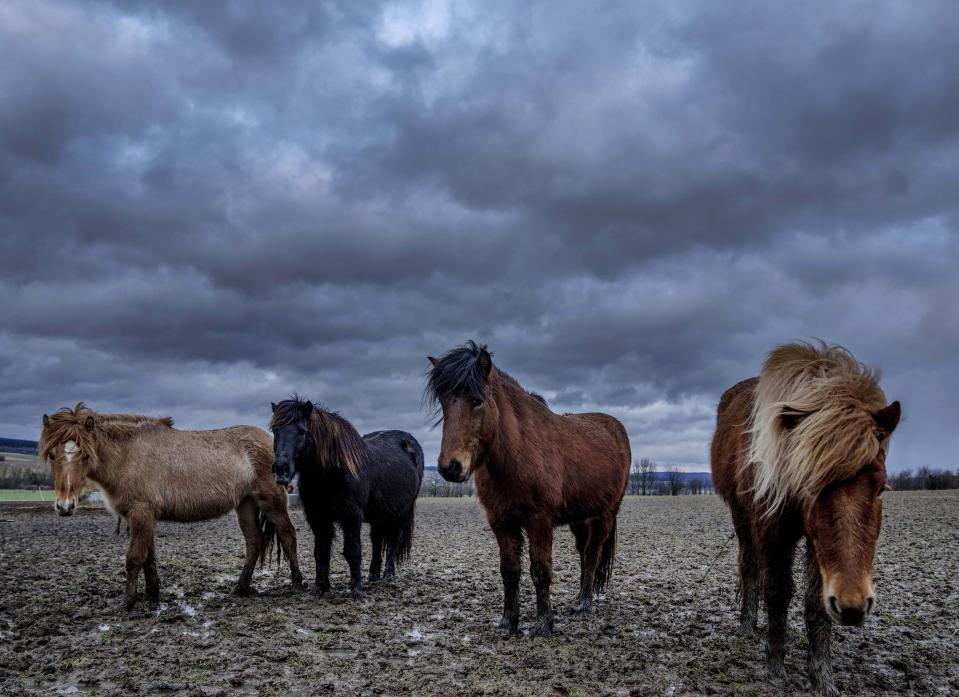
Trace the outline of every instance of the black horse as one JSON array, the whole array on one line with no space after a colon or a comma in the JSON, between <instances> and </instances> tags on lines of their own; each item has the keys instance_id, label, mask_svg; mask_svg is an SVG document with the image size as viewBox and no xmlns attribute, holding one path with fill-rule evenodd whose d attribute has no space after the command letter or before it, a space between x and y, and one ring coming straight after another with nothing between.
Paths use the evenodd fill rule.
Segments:
<instances>
[{"instance_id":1,"label":"black horse","mask_svg":"<svg viewBox=\"0 0 959 697\"><path fill-rule=\"evenodd\" d=\"M329 563L335 523L342 528L344 540L343 553L350 566L352 597L362 598L362 561L361 526L364 521L369 522L372 547L369 581L380 580L383 552L386 556L385 581L394 578L397 563L408 558L412 546L416 500L422 481L424 466L423 452L417 440L407 432L395 430L373 432L362 437L345 418L312 402L295 397L272 405L273 413L270 427L274 434L274 475L278 483L286 486L296 473L299 477L299 491L307 519L315 536L316 586L319 597L329 590Z\"/></svg>"}]
</instances>

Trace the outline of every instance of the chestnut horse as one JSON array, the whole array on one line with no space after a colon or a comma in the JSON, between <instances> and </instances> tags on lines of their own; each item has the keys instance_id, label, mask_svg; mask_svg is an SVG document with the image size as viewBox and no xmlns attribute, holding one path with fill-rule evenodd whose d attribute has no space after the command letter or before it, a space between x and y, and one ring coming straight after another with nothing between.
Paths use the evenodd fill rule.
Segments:
<instances>
[{"instance_id":1,"label":"chestnut horse","mask_svg":"<svg viewBox=\"0 0 959 697\"><path fill-rule=\"evenodd\" d=\"M443 431L438 470L447 481L462 482L475 473L476 489L499 547L504 593L504 610L501 625L512 636L519 632L519 587L523 529L528 537L531 574L537 596L537 617L532 636L550 636L553 628L551 597L553 529L559 525L570 525L582 563L577 613L589 613L594 591L603 591L609 579L614 558L617 513L627 484L631 457L627 434L621 422L603 413L555 415L542 398L527 391L510 376L494 366L488 349L472 341L437 358L429 358L433 366L428 378L427 397L442 415Z\"/></svg>"},{"instance_id":2,"label":"chestnut horse","mask_svg":"<svg viewBox=\"0 0 959 697\"><path fill-rule=\"evenodd\" d=\"M55 509L62 517L73 513L86 479L94 481L104 492L110 509L128 521L130 541L127 554L125 603L128 609L134 605L139 574L143 569L147 597L155 602L160 594L154 547L154 528L157 520L197 521L215 518L235 508L246 543L246 559L235 592L247 594L257 559L262 565L277 536L289 561L294 586L303 583L297 560L295 531L288 516L286 491L275 482L271 469L273 457L271 436L252 425L205 431L182 431L174 428L171 418L93 412L81 402L74 409L64 408L49 416L44 415L39 448L41 459L50 462L56 493Z\"/></svg>"},{"instance_id":3,"label":"chestnut horse","mask_svg":"<svg viewBox=\"0 0 959 697\"><path fill-rule=\"evenodd\" d=\"M716 429L711 448L712 473L717 491L729 506L739 544L738 575L742 631L751 634L756 631L759 596L762 592L767 610L767 663L772 676L783 676L787 608L792 594L792 560L799 538L806 537L806 572L805 619L809 645L808 666L813 687L824 695L837 695L830 658L831 624L860 625L877 604L870 576L882 517L881 493L887 489L885 457L891 435L900 418L899 402L888 403L878 383L878 374L856 361L845 349L834 345L797 343L778 347L770 353L758 378L747 379L726 391L719 402Z\"/></svg>"}]
</instances>

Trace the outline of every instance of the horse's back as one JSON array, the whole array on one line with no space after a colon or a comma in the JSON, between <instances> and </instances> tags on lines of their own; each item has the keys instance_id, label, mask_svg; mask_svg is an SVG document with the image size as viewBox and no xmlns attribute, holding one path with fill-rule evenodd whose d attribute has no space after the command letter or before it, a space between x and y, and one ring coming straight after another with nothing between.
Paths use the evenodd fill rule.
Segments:
<instances>
[{"instance_id":1,"label":"horse's back","mask_svg":"<svg viewBox=\"0 0 959 697\"><path fill-rule=\"evenodd\" d=\"M749 436L748 429L753 404L755 388L759 378L755 377L739 382L724 392L718 404L716 426L711 445L711 467L713 480L718 494L727 502L736 501L739 488L739 481L744 469Z\"/></svg>"},{"instance_id":2,"label":"horse's back","mask_svg":"<svg viewBox=\"0 0 959 697\"><path fill-rule=\"evenodd\" d=\"M623 424L613 416L600 412L587 412L589 413L567 414L559 417L561 423L565 429L569 429L576 440L582 441L583 447L608 453L608 458L612 464L621 466L628 473L631 457L631 450L627 432Z\"/></svg>"},{"instance_id":3,"label":"horse's back","mask_svg":"<svg viewBox=\"0 0 959 697\"><path fill-rule=\"evenodd\" d=\"M407 432L398 430L388 430L369 433L363 436L369 452L361 474L368 479L370 500L367 507L369 516L376 518L405 517L415 503L423 477L424 465L423 451L416 438Z\"/></svg>"},{"instance_id":4,"label":"horse's back","mask_svg":"<svg viewBox=\"0 0 959 697\"><path fill-rule=\"evenodd\" d=\"M127 450L128 481L137 480L137 485L156 508L161 519L184 520L201 520L221 515L231 510L252 491L255 480L268 474L272 457L272 440L267 432L252 426L236 426L220 429L197 431L169 429L146 432L131 441Z\"/></svg>"}]
</instances>

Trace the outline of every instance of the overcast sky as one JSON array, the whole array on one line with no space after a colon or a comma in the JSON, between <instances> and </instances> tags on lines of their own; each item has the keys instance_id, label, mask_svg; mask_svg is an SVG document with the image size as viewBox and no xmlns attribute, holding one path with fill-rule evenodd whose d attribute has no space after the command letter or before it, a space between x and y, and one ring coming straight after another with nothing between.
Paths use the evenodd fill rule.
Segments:
<instances>
[{"instance_id":1,"label":"overcast sky","mask_svg":"<svg viewBox=\"0 0 959 697\"><path fill-rule=\"evenodd\" d=\"M724 388L756 373L766 352L777 343L818 337L847 346L859 359L881 368L886 395L903 402L904 420L893 441L890 467L957 466L959 407L959 4L952 2L525 2L303 3L97 2L25 0L0 4L0 436L37 438L42 414L83 399L95 409L170 415L187 429L269 421L269 404L296 391L340 411L362 431L400 427L416 434L434 465L440 436L421 405L426 359L472 338L488 343L498 364L561 411L603 410L621 418L629 430L634 455L698 470L706 466L717 401Z\"/></svg>"}]
</instances>

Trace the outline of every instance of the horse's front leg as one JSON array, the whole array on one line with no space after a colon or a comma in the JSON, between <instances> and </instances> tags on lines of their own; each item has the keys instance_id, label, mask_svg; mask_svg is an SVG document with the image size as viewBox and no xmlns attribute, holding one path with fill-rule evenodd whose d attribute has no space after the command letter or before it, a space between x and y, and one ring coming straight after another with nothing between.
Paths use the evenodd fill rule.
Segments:
<instances>
[{"instance_id":1,"label":"horse's front leg","mask_svg":"<svg viewBox=\"0 0 959 697\"><path fill-rule=\"evenodd\" d=\"M151 557L154 541L155 516L148 506L144 504L136 504L128 511L128 519L130 527L130 538L126 562L126 575L125 606L128 611L134 606L136 599L136 591L139 574L144 565ZM159 593L159 583L154 565L147 575L147 588L148 594Z\"/></svg>"},{"instance_id":2,"label":"horse's front leg","mask_svg":"<svg viewBox=\"0 0 959 697\"><path fill-rule=\"evenodd\" d=\"M767 633L767 666L771 677L782 677L785 673L784 666L785 644L788 606L793 592L792 565L796 541L776 536L765 541L762 553L764 597L767 609L768 624Z\"/></svg>"},{"instance_id":3,"label":"horse's front leg","mask_svg":"<svg viewBox=\"0 0 959 697\"><path fill-rule=\"evenodd\" d=\"M822 604L822 580L812 543L807 537L806 546L806 578L807 584L805 598L805 620L808 643L808 671L813 688L825 697L838 697L839 693L834 681L830 655L831 647L831 621Z\"/></svg>"},{"instance_id":4,"label":"horse's front leg","mask_svg":"<svg viewBox=\"0 0 959 697\"><path fill-rule=\"evenodd\" d=\"M351 594L354 599L359 599L363 598L362 581L362 544L361 537L362 517L353 517L343 521L342 525L344 538L343 545L343 553L350 567L350 586Z\"/></svg>"},{"instance_id":5,"label":"horse's front leg","mask_svg":"<svg viewBox=\"0 0 959 697\"><path fill-rule=\"evenodd\" d=\"M316 579L315 583L317 596L321 597L330 590L329 570L332 544L335 530L332 521L318 521L313 525L314 537L314 556L316 568Z\"/></svg>"},{"instance_id":6,"label":"horse's front leg","mask_svg":"<svg viewBox=\"0 0 959 697\"><path fill-rule=\"evenodd\" d=\"M496 521L490 521L491 527L497 540L500 554L500 567L504 591L504 608L502 618L498 626L502 629L507 629L509 637L519 633L519 584L521 573L522 534L519 526Z\"/></svg>"},{"instance_id":7,"label":"horse's front leg","mask_svg":"<svg viewBox=\"0 0 959 697\"><path fill-rule=\"evenodd\" d=\"M535 517L530 519L526 529L529 541L530 570L536 591L537 605L537 620L530 634L535 637L548 637L552 635L553 629L553 616L550 598L550 589L552 577L552 560L553 528L552 521L545 517Z\"/></svg>"}]
</instances>

